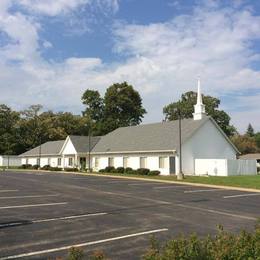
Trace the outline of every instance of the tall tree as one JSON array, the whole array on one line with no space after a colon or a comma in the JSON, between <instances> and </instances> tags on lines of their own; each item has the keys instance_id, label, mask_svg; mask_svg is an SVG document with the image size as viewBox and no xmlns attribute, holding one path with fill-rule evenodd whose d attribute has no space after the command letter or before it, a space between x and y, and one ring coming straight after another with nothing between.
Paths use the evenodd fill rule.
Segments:
<instances>
[{"instance_id":1,"label":"tall tree","mask_svg":"<svg viewBox=\"0 0 260 260\"><path fill-rule=\"evenodd\" d=\"M174 102L168 105L163 108L163 112L165 116L165 120L169 121L178 119L178 113L176 107L180 109L182 117L185 118L193 118L194 106L196 104L197 96L197 92L190 91L182 94L181 98L178 102ZM203 102L205 105L206 113L211 116L228 136L231 136L237 132L234 126L230 125L230 118L228 114L224 111L218 109L220 104L220 100L214 97L208 96L203 96Z\"/></svg>"},{"instance_id":2,"label":"tall tree","mask_svg":"<svg viewBox=\"0 0 260 260\"><path fill-rule=\"evenodd\" d=\"M82 97L82 102L87 106L83 114L87 119L88 123L91 124L92 132L97 135L102 135L114 130L119 127L125 126L138 125L142 120L143 116L146 112L142 105L142 100L140 95L132 86L125 82L114 84L107 88L104 98L101 97L98 91L88 90L85 91Z\"/></svg>"},{"instance_id":3,"label":"tall tree","mask_svg":"<svg viewBox=\"0 0 260 260\"><path fill-rule=\"evenodd\" d=\"M0 108L0 154L14 154L16 153L17 145L17 124L19 120L19 113L11 110L11 108L1 103Z\"/></svg>"},{"instance_id":4,"label":"tall tree","mask_svg":"<svg viewBox=\"0 0 260 260\"><path fill-rule=\"evenodd\" d=\"M255 135L254 130L251 124L252 123L249 123L246 133L248 136L253 137Z\"/></svg>"},{"instance_id":5,"label":"tall tree","mask_svg":"<svg viewBox=\"0 0 260 260\"><path fill-rule=\"evenodd\" d=\"M231 139L232 141L238 149L242 154L250 153L254 153L258 151L258 150L255 139L254 138L247 135L237 135L239 134L232 136Z\"/></svg>"}]
</instances>

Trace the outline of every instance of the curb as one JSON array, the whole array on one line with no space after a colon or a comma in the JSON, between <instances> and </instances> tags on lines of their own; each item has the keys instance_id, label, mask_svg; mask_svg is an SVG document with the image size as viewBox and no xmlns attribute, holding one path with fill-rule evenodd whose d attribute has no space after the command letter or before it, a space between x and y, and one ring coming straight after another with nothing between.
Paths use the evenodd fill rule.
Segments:
<instances>
[{"instance_id":1,"label":"curb","mask_svg":"<svg viewBox=\"0 0 260 260\"><path fill-rule=\"evenodd\" d=\"M233 190L249 192L260 193L260 189L246 188L231 186L220 185L206 184L199 183L185 182L176 181L168 180L151 179L147 178L138 177L110 175L106 174L102 175L103 174L89 173L73 172L57 171L37 170L24 170L18 169L20 170L14 170L16 171L24 173L29 172L35 173L39 172L54 173L73 174L73 175L90 176L101 177L114 178L121 179L138 180L154 182L162 183L175 184L190 186L202 187L215 188L227 190ZM10 169L9 172L10 172L14 171Z\"/></svg>"}]
</instances>

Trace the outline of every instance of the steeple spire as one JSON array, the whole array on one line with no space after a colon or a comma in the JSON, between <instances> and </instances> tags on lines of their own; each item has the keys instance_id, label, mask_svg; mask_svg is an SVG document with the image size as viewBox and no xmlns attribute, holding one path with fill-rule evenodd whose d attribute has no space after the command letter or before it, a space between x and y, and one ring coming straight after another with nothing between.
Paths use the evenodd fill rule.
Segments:
<instances>
[{"instance_id":1,"label":"steeple spire","mask_svg":"<svg viewBox=\"0 0 260 260\"><path fill-rule=\"evenodd\" d=\"M197 89L198 87L197 92L197 103L198 104L194 105L194 111L193 116L194 120L201 120L203 116L204 114L205 116L205 105L203 104L201 90L200 82L200 78L198 78Z\"/></svg>"}]
</instances>

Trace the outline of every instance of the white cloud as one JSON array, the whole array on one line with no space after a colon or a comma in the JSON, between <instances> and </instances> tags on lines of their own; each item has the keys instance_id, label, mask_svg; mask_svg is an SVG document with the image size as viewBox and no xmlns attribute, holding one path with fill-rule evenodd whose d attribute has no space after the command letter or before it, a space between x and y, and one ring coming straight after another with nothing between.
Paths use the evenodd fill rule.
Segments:
<instances>
[{"instance_id":1,"label":"white cloud","mask_svg":"<svg viewBox=\"0 0 260 260\"><path fill-rule=\"evenodd\" d=\"M104 92L105 88L115 82L127 81L135 86L143 95L144 104L148 111L145 121L160 121L162 117L162 107L178 98L183 91L196 90L196 79L199 74L202 79L203 93L218 96L238 92L242 92L248 89L260 89L260 72L251 68L251 62L259 61L259 54L252 47L252 42L260 37L260 17L253 15L249 9L240 10L229 8L220 8L214 5L195 8L192 14L178 16L167 22L145 25L118 23L113 30L115 41L114 51L126 59L122 62L105 64L99 57L95 58L82 57L78 58L71 57L62 62L48 62L44 60L39 49L40 40L46 49L52 46L44 39L39 39L39 31L41 27L33 17L25 13L11 13L7 10L12 0L0 0L0 30L5 32L10 39L9 43L0 49L1 60L0 65L1 95L0 103L6 103L18 108L34 103L42 103L45 107L53 109L66 108L79 112L82 108L80 104L80 98L85 88L95 88ZM53 16L76 10L83 2L89 4L93 1L75 1L71 0L61 1L41 1L23 0L19 3L32 12ZM245 128L246 120L242 120L241 116L246 115L252 124L258 119L257 114L260 108L257 101L254 105L243 112L233 112L241 108L236 104L224 104L226 110L231 112L234 123L241 129ZM118 10L118 1L112 0L100 0L95 3L109 6L113 10ZM251 97L245 97L241 103L252 102ZM258 122L255 126L260 130L260 126ZM13 64L12 60L19 61Z\"/></svg>"}]
</instances>

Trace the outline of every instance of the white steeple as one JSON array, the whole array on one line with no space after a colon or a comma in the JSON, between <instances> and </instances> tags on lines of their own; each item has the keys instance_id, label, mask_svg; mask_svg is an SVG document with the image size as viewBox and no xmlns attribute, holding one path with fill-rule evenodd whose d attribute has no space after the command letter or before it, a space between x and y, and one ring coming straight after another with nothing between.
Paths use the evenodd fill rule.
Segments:
<instances>
[{"instance_id":1,"label":"white steeple","mask_svg":"<svg viewBox=\"0 0 260 260\"><path fill-rule=\"evenodd\" d=\"M201 92L200 83L200 78L198 78L198 82L197 99L197 103L198 104L194 105L194 111L193 116L194 120L201 120L204 115L206 114L205 111L205 105L203 104Z\"/></svg>"}]
</instances>

